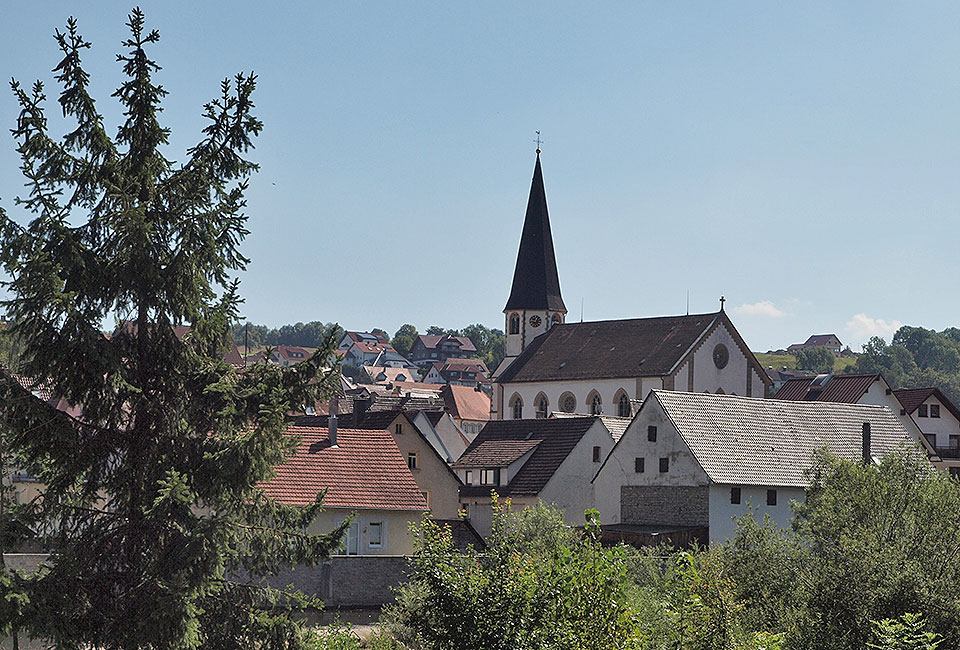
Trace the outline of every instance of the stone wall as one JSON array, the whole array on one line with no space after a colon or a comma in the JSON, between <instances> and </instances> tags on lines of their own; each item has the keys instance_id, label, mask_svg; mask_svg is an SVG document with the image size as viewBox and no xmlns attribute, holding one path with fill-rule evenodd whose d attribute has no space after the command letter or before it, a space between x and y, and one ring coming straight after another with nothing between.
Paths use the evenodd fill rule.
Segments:
<instances>
[{"instance_id":1,"label":"stone wall","mask_svg":"<svg viewBox=\"0 0 960 650\"><path fill-rule=\"evenodd\" d=\"M709 486L637 486L623 485L621 489L620 501L621 517L620 521L625 524L636 524L690 526L709 526Z\"/></svg>"},{"instance_id":2,"label":"stone wall","mask_svg":"<svg viewBox=\"0 0 960 650\"><path fill-rule=\"evenodd\" d=\"M314 567L298 567L270 578L269 583L279 589L291 584L305 593L316 596L323 600L326 607L377 607L395 600L391 589L404 582L409 560L404 556L371 556L334 556L330 561Z\"/></svg>"}]
</instances>

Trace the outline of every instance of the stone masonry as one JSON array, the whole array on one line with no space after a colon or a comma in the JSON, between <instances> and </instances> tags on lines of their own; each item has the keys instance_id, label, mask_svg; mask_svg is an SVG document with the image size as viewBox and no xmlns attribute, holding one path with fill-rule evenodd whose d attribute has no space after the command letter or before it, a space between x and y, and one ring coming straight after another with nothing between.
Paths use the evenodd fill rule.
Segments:
<instances>
[{"instance_id":1,"label":"stone masonry","mask_svg":"<svg viewBox=\"0 0 960 650\"><path fill-rule=\"evenodd\" d=\"M688 526L709 526L709 486L621 486L621 523L629 524Z\"/></svg>"}]
</instances>

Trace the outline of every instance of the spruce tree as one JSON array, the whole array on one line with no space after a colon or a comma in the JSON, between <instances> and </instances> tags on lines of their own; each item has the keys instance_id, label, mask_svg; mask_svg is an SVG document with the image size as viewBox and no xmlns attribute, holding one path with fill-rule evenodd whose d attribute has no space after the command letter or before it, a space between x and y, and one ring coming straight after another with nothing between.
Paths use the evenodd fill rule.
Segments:
<instances>
[{"instance_id":1,"label":"spruce tree","mask_svg":"<svg viewBox=\"0 0 960 650\"><path fill-rule=\"evenodd\" d=\"M329 368L334 342L328 338L313 357L289 368L263 364L237 369L225 361L223 352L240 303L236 275L248 262L237 248L245 236L244 193L257 166L245 157L263 124L253 115L254 74L241 74L222 82L218 97L205 105L202 137L179 164L165 156L170 131L159 121L166 90L153 79L160 68L146 53L160 35L146 29L140 9L128 16L129 35L118 58L125 78L113 95L123 107L123 122L111 137L90 93L80 54L89 47L72 19L55 36L63 57L55 69L61 113L76 127L61 138L50 134L43 83L28 89L11 82L21 110L13 130L28 191L17 202L33 215L26 227L0 213L0 255L7 274L5 307L23 349L20 372L47 383L54 393L80 409L80 415L51 408L7 376L0 381L0 406L6 435L19 460L46 485L43 499L33 504L54 548L46 571L2 583L3 599L23 606L0 608L1 622L66 648L297 648L303 643L303 631L284 611L304 601L266 588L256 579L291 564L323 560L338 543L342 530L319 537L302 533L321 507L293 508L269 500L258 487L293 448L284 431L285 415L326 395L336 377Z\"/></svg>"}]
</instances>

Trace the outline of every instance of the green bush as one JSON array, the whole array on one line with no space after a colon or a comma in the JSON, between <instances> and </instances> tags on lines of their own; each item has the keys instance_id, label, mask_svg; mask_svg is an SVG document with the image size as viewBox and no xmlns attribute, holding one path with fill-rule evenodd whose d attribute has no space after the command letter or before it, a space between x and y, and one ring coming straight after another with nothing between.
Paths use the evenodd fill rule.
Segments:
<instances>
[{"instance_id":1,"label":"green bush","mask_svg":"<svg viewBox=\"0 0 960 650\"><path fill-rule=\"evenodd\" d=\"M359 638L353 631L349 624L342 623L339 619L335 619L330 625L324 628L313 628L306 631L306 638L305 649L310 650L361 650L362 646Z\"/></svg>"}]
</instances>

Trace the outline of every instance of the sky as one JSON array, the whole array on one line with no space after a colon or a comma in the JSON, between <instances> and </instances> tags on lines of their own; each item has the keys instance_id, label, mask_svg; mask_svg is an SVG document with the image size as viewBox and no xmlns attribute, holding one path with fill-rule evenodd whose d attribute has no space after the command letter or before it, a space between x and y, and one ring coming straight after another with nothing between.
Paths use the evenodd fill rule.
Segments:
<instances>
[{"instance_id":1,"label":"sky","mask_svg":"<svg viewBox=\"0 0 960 650\"><path fill-rule=\"evenodd\" d=\"M454 2L164 2L140 3L162 41L149 52L163 68L156 77L169 92L161 119L173 131L167 157L178 161L200 136L202 104L218 95L220 80L241 71L257 72L256 113L266 125L251 157L262 165L248 189L249 236L241 249L252 261L240 276L246 318L270 326L317 320L338 322L347 329L457 327L477 322L501 329L536 155L536 131L541 131L543 170L563 296L572 319L596 320L684 314L716 311L721 294L737 328L755 352L785 347L815 333L834 333L856 350L873 334L889 338L901 323L937 329L960 325L955 286L960 259L960 2L766 2ZM116 61L131 4L104 1L9 3L0 22L0 77L45 81L54 119L57 89L51 70L60 59L52 35L72 14L93 46L83 57L100 110L111 126L122 119L111 94L124 78ZM11 136L18 109L10 92L0 92L0 204L23 223L29 218L13 204L23 187ZM50 119L57 134L70 127Z\"/></svg>"}]
</instances>

